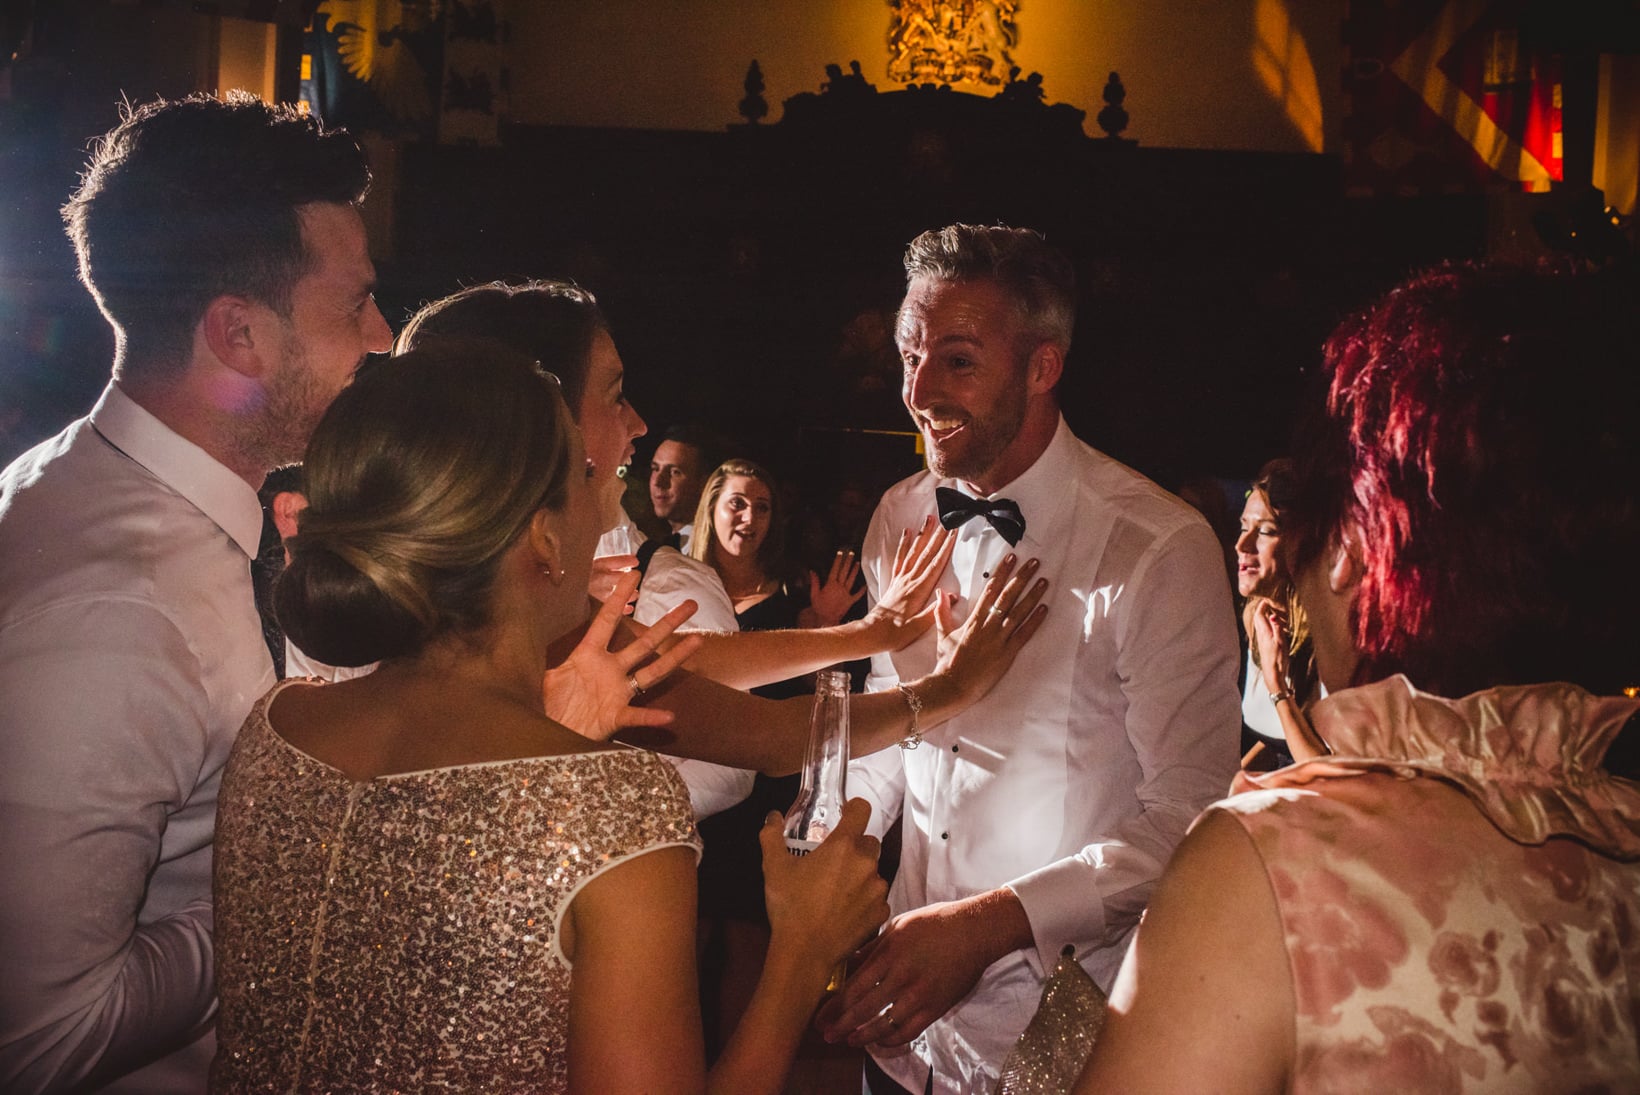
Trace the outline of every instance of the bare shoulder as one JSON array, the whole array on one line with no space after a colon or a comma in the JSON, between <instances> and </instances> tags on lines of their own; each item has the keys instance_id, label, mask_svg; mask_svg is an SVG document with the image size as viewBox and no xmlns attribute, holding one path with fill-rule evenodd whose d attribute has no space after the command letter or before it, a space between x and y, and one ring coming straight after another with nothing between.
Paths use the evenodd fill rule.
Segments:
<instances>
[{"instance_id":1,"label":"bare shoulder","mask_svg":"<svg viewBox=\"0 0 1640 1095\"><path fill-rule=\"evenodd\" d=\"M1285 1090L1294 1052L1294 995L1280 916L1260 858L1248 833L1231 815L1216 810L1204 816L1181 843L1162 878L1113 988L1107 1023L1077 1090L1267 1092Z\"/></svg>"}]
</instances>

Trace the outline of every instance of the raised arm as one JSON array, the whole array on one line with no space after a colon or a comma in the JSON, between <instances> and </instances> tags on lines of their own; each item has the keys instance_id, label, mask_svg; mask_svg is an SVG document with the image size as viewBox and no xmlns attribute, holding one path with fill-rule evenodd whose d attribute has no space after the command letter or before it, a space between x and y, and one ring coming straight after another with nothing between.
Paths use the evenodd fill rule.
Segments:
<instances>
[{"instance_id":1,"label":"raised arm","mask_svg":"<svg viewBox=\"0 0 1640 1095\"><path fill-rule=\"evenodd\" d=\"M940 657L932 674L906 684L910 697L897 689L851 697L851 751L862 756L898 743L914 732L912 703L916 704L915 730L935 726L976 702L1000 680L1025 642L1034 634L1047 610L1039 603L1047 585L1035 577L1034 563L1018 567L1011 561L996 570L981 599L985 611L974 611L960 628L950 625L944 601L938 607L942 632ZM639 672L647 690L643 706L671 712L670 723L625 731L621 739L663 752L784 775L800 767L807 741L810 700L804 696L780 701L765 700L689 673L674 673L649 689L646 672Z\"/></svg>"},{"instance_id":2,"label":"raised arm","mask_svg":"<svg viewBox=\"0 0 1640 1095\"><path fill-rule=\"evenodd\" d=\"M950 556L955 538L930 517L920 529L902 531L891 576L876 604L860 620L829 627L703 635L702 647L685 663L689 671L736 688L750 688L798 676L844 662L903 647L923 634L933 622L931 596Z\"/></svg>"},{"instance_id":3,"label":"raised arm","mask_svg":"<svg viewBox=\"0 0 1640 1095\"><path fill-rule=\"evenodd\" d=\"M1289 639L1285 612L1269 598L1261 598L1247 610L1252 638L1256 646L1258 667L1263 685L1272 698L1289 751L1296 762L1330 754L1331 750L1315 731L1294 690L1290 672Z\"/></svg>"}]
</instances>

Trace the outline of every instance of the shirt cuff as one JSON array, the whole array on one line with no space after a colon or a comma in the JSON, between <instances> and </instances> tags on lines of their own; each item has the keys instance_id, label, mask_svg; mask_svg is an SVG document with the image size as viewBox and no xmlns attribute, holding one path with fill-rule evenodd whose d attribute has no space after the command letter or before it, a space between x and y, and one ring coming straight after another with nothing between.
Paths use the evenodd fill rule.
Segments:
<instances>
[{"instance_id":1,"label":"shirt cuff","mask_svg":"<svg viewBox=\"0 0 1640 1095\"><path fill-rule=\"evenodd\" d=\"M1049 864L1008 884L1024 909L1031 926L1036 951L1025 951L1027 961L1038 976L1044 978L1050 975L1067 943L1082 951L1089 941L1104 937L1106 918L1102 900L1092 879L1093 872L1088 865L1072 858Z\"/></svg>"}]
</instances>

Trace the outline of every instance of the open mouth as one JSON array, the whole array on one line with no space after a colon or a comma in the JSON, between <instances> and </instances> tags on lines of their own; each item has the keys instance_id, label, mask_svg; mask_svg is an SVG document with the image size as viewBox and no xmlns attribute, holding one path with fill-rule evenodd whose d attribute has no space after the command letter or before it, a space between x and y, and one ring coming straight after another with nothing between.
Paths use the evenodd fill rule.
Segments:
<instances>
[{"instance_id":1,"label":"open mouth","mask_svg":"<svg viewBox=\"0 0 1640 1095\"><path fill-rule=\"evenodd\" d=\"M940 415L922 415L920 418L923 430L933 442L944 442L963 430L967 424L967 420L959 417Z\"/></svg>"}]
</instances>

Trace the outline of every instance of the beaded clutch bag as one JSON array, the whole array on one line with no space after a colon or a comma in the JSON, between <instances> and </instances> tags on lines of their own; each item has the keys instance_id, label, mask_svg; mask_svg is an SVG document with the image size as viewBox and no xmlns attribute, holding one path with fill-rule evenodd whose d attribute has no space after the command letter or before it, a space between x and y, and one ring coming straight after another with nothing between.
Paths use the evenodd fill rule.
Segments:
<instances>
[{"instance_id":1,"label":"beaded clutch bag","mask_svg":"<svg viewBox=\"0 0 1640 1095\"><path fill-rule=\"evenodd\" d=\"M1003 1063L995 1095L1063 1095L1071 1090L1082 1071L1104 1020L1107 997L1076 960L1073 946L1066 946L1045 984L1038 1009Z\"/></svg>"}]
</instances>

